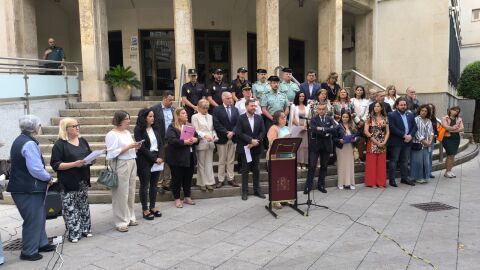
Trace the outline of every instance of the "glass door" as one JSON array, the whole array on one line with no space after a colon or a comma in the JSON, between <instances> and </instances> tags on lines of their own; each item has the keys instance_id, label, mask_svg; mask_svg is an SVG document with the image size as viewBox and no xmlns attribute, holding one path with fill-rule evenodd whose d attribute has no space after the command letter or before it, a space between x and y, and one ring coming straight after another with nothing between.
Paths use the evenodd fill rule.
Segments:
<instances>
[{"instance_id":1,"label":"glass door","mask_svg":"<svg viewBox=\"0 0 480 270\"><path fill-rule=\"evenodd\" d=\"M215 69L220 68L224 70L224 81L229 82L230 80L230 40L230 33L225 31L196 31L195 32L195 40L196 60L199 78L198 78L201 83L207 83L211 80L211 75Z\"/></svg>"},{"instance_id":2,"label":"glass door","mask_svg":"<svg viewBox=\"0 0 480 270\"><path fill-rule=\"evenodd\" d=\"M173 30L148 30L144 31L140 31L141 35L142 49L142 55L143 77L142 75L143 93L144 96L159 96L163 90L174 90L175 68L175 57L174 34Z\"/></svg>"}]
</instances>

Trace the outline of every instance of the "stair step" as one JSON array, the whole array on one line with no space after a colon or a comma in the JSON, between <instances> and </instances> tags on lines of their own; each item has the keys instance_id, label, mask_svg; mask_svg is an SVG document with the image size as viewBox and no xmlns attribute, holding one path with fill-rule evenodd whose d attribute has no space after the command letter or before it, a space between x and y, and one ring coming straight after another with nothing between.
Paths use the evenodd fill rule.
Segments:
<instances>
[{"instance_id":1,"label":"stair step","mask_svg":"<svg viewBox=\"0 0 480 270\"><path fill-rule=\"evenodd\" d=\"M112 126L112 120L113 116L95 116L91 117L75 117L75 118L82 127L83 129L83 125L105 125ZM51 118L51 125L56 126L58 126L61 119L66 118L64 117L55 117ZM131 123L136 123L137 119L137 115L131 115Z\"/></svg>"},{"instance_id":2,"label":"stair step","mask_svg":"<svg viewBox=\"0 0 480 270\"><path fill-rule=\"evenodd\" d=\"M80 128L80 133L83 134L104 134L104 136L110 131L113 129L113 125L109 124L110 125L82 125ZM58 126L49 126L47 127L42 127L43 134L46 135L57 135L59 130ZM134 131L135 124L131 124L129 127L129 131L133 134L133 129Z\"/></svg>"},{"instance_id":3,"label":"stair step","mask_svg":"<svg viewBox=\"0 0 480 270\"><path fill-rule=\"evenodd\" d=\"M59 115L62 117L85 117L104 116L108 116L113 117L114 113L119 110L123 110L130 114L131 115L138 115L139 110L143 109L142 107L136 108L123 108L119 107L116 109L69 109L59 110Z\"/></svg>"},{"instance_id":4,"label":"stair step","mask_svg":"<svg viewBox=\"0 0 480 270\"><path fill-rule=\"evenodd\" d=\"M81 102L71 103L70 106L71 109L116 109L123 108L121 109L128 108L146 108L151 107L159 103L159 101L116 101L114 102Z\"/></svg>"}]
</instances>

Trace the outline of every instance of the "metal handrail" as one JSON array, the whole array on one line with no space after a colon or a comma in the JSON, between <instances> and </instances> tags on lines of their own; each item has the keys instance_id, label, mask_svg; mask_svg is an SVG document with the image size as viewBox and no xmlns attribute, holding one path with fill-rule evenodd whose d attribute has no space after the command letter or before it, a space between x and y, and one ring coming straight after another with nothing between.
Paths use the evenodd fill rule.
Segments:
<instances>
[{"instance_id":1,"label":"metal handrail","mask_svg":"<svg viewBox=\"0 0 480 270\"><path fill-rule=\"evenodd\" d=\"M274 72L275 76L278 76L278 72L280 69L284 69L285 67L280 65L278 66L274 69ZM300 82L292 75L291 78L292 76L292 81L298 85L299 86L300 86Z\"/></svg>"},{"instance_id":2,"label":"metal handrail","mask_svg":"<svg viewBox=\"0 0 480 270\"><path fill-rule=\"evenodd\" d=\"M25 114L30 114L30 95L28 82L29 74L38 74L45 71L53 71L60 72L63 74L65 82L65 92L66 100L65 102L68 109L70 106L70 93L68 83L68 73L75 73L77 80L79 95L80 97L81 93L80 73L82 70L78 67L82 65L77 62L59 61L39 59L25 58L0 57L0 60L24 62L20 64L18 63L0 63L0 73L17 74L23 74L24 84L24 96L23 98L25 102L24 106ZM47 68L40 65L36 65L26 64L26 62L51 63L62 64L62 68ZM72 68L74 69L66 67L68 66L74 67Z\"/></svg>"},{"instance_id":3,"label":"metal handrail","mask_svg":"<svg viewBox=\"0 0 480 270\"><path fill-rule=\"evenodd\" d=\"M180 107L183 107L182 98L181 93L183 85L186 83L186 68L185 64L181 64L180 70L180 74L179 89L178 88L179 96L178 94L179 99L179 103Z\"/></svg>"},{"instance_id":4,"label":"metal handrail","mask_svg":"<svg viewBox=\"0 0 480 270\"><path fill-rule=\"evenodd\" d=\"M370 83L374 85L383 90L386 90L386 87L385 87L379 83L378 83L372 79L361 73L356 70L352 69L350 70L346 70L342 72L342 78L344 78L347 76L344 74L348 73L352 73L360 77Z\"/></svg>"}]
</instances>

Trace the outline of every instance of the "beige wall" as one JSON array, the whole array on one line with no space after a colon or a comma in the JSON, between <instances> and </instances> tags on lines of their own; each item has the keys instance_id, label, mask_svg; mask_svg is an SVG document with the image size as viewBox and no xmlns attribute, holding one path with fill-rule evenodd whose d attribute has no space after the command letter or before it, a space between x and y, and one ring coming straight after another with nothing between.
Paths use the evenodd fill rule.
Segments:
<instances>
[{"instance_id":1,"label":"beige wall","mask_svg":"<svg viewBox=\"0 0 480 270\"><path fill-rule=\"evenodd\" d=\"M480 47L480 20L472 21L472 9L480 9L480 0L462 0L460 3L460 23L461 29L462 45L471 45L475 44Z\"/></svg>"},{"instance_id":2,"label":"beige wall","mask_svg":"<svg viewBox=\"0 0 480 270\"><path fill-rule=\"evenodd\" d=\"M418 93L441 92L448 92L448 63L449 41L449 23L448 8L449 0L421 1L400 0L378 1L376 15L376 30L374 58L374 79L384 85L395 84L402 94L408 85L416 87ZM399 12L407 9L409 12Z\"/></svg>"}]
</instances>

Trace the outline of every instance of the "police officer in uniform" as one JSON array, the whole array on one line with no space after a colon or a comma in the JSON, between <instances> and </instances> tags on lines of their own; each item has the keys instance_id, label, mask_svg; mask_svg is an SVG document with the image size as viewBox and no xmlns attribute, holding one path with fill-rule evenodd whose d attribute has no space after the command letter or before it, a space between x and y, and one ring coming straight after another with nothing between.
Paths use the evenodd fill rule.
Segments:
<instances>
[{"instance_id":1,"label":"police officer in uniform","mask_svg":"<svg viewBox=\"0 0 480 270\"><path fill-rule=\"evenodd\" d=\"M206 91L205 95L210 104L210 107L213 111L213 108L218 106L222 104L223 103L222 98L222 93L226 91L229 91L229 85L223 81L223 79L224 73L222 69L216 69L213 74L214 75L214 79L212 83L206 88Z\"/></svg>"},{"instance_id":2,"label":"police officer in uniform","mask_svg":"<svg viewBox=\"0 0 480 270\"><path fill-rule=\"evenodd\" d=\"M233 98L235 102L240 99L244 97L242 91L245 86L251 86L252 85L250 81L246 79L247 77L248 70L244 67L240 67L237 71L237 78L231 82L230 88L230 92L232 92L233 96Z\"/></svg>"},{"instance_id":3,"label":"police officer in uniform","mask_svg":"<svg viewBox=\"0 0 480 270\"><path fill-rule=\"evenodd\" d=\"M300 89L298 85L292 81L292 69L290 68L286 68L282 69L283 74L282 75L283 80L280 84L280 92L284 93L287 97L290 104L293 103L296 93L300 91Z\"/></svg>"},{"instance_id":4,"label":"police officer in uniform","mask_svg":"<svg viewBox=\"0 0 480 270\"><path fill-rule=\"evenodd\" d=\"M266 94L270 92L270 87L267 81L267 73L266 69L257 69L257 81L252 85L253 96L259 100L260 103L262 98L265 94Z\"/></svg>"},{"instance_id":5,"label":"police officer in uniform","mask_svg":"<svg viewBox=\"0 0 480 270\"><path fill-rule=\"evenodd\" d=\"M198 77L196 69L188 69L188 75L190 81L182 86L182 101L185 105L185 109L188 115L188 120L190 123L192 115L197 111L197 105L199 100L203 98L205 90L205 88L203 84L197 82Z\"/></svg>"},{"instance_id":6,"label":"police officer in uniform","mask_svg":"<svg viewBox=\"0 0 480 270\"><path fill-rule=\"evenodd\" d=\"M267 132L271 126L273 122L273 114L277 111L284 111L285 115L288 115L289 111L289 105L288 101L287 96L279 91L280 80L278 76L270 76L268 79L270 85L271 90L268 94L264 95L261 101L262 112L264 116L265 126ZM266 145L270 145L267 142Z\"/></svg>"}]
</instances>

